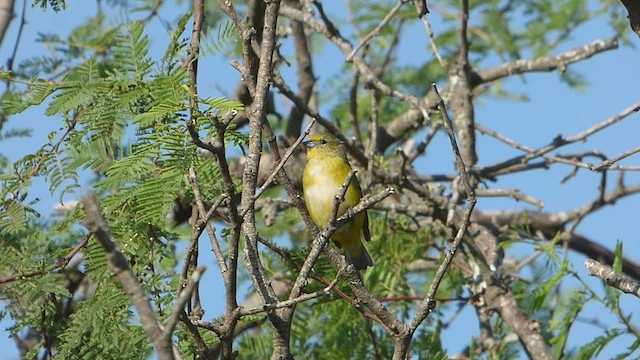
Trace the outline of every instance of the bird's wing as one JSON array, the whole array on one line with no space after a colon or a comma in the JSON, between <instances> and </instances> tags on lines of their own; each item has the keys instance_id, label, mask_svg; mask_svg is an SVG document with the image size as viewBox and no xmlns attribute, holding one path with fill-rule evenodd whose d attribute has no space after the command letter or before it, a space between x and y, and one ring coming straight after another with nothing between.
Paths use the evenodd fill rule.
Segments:
<instances>
[{"instance_id":1,"label":"bird's wing","mask_svg":"<svg viewBox=\"0 0 640 360\"><path fill-rule=\"evenodd\" d=\"M371 239L367 210L363 210L364 215L363 232L365 240L370 243ZM360 197L362 197L363 193L360 185L358 180L355 176L352 181L352 182L355 186Z\"/></svg>"},{"instance_id":2,"label":"bird's wing","mask_svg":"<svg viewBox=\"0 0 640 360\"><path fill-rule=\"evenodd\" d=\"M368 210L364 210L364 218L363 231L364 237L367 242L371 241L371 237L369 227L369 223L367 211Z\"/></svg>"}]
</instances>

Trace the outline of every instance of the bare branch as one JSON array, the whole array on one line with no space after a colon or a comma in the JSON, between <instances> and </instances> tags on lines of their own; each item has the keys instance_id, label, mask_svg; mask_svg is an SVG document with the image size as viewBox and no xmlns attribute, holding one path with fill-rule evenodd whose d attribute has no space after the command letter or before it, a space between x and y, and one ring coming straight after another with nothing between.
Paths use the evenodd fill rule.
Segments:
<instances>
[{"instance_id":1,"label":"bare branch","mask_svg":"<svg viewBox=\"0 0 640 360\"><path fill-rule=\"evenodd\" d=\"M15 0L0 0L0 44L4 43L3 42L6 31L10 23L14 16L14 4Z\"/></svg>"},{"instance_id":2,"label":"bare branch","mask_svg":"<svg viewBox=\"0 0 640 360\"><path fill-rule=\"evenodd\" d=\"M431 50L434 55L444 70L448 68L448 63L444 59L441 54L437 46L431 26L426 16L423 16L430 12L427 9L425 0L413 0L414 4L416 8L419 12L419 17L423 25L428 36Z\"/></svg>"},{"instance_id":3,"label":"bare branch","mask_svg":"<svg viewBox=\"0 0 640 360\"><path fill-rule=\"evenodd\" d=\"M190 249L194 248L197 241L204 230L206 229L210 239L212 247L212 250L216 258L220 270L224 277L228 269L218 240L214 230L208 222L211 217L222 203L222 202L230 197L226 194L223 194L216 199L210 209L206 211L200 190L195 169L191 168L189 170L189 178L194 194L198 210L199 218L195 224L196 232L192 238L186 252L186 261L190 258ZM186 262L183 267L182 279L186 279L186 273L189 267Z\"/></svg>"},{"instance_id":4,"label":"bare branch","mask_svg":"<svg viewBox=\"0 0 640 360\"><path fill-rule=\"evenodd\" d=\"M473 74L470 85L474 88L480 85L497 80L504 77L525 73L539 71L550 71L565 67L573 63L584 60L592 56L618 47L617 40L613 38L608 40L598 40L579 48L573 49L554 56L550 56L527 60L518 60L513 63L504 64L500 66ZM382 129L382 135L379 144L381 153L393 143L401 138L407 133L423 126L423 113L416 108L408 110L405 114L399 116L394 119ZM438 100L433 92L429 92L420 101L420 105L427 109L435 109ZM451 84L447 84L440 89L445 94L449 93Z\"/></svg>"},{"instance_id":5,"label":"bare branch","mask_svg":"<svg viewBox=\"0 0 640 360\"><path fill-rule=\"evenodd\" d=\"M588 163L589 169L592 171L599 171L610 167L617 162L626 158L636 153L640 152L640 146L635 148L627 151L613 158L606 160L601 163L597 165Z\"/></svg>"},{"instance_id":6,"label":"bare branch","mask_svg":"<svg viewBox=\"0 0 640 360\"><path fill-rule=\"evenodd\" d=\"M550 144L531 152L529 152L525 155L520 156L491 165L478 170L479 174L484 177L491 177L506 173L510 173L515 169L520 168L533 159L540 157L560 147L577 142L584 141L590 136L621 121L634 112L640 107L640 101L626 108L619 113L593 126L578 134L565 138L559 135L550 142Z\"/></svg>"},{"instance_id":7,"label":"bare branch","mask_svg":"<svg viewBox=\"0 0 640 360\"><path fill-rule=\"evenodd\" d=\"M12 54L7 61L7 71L13 71L13 65L17 55L18 49L25 27L27 23L26 18L27 4L26 0L22 3L22 10L20 18L20 22L15 42L13 47ZM2 42L4 35L9 23L13 16L13 4L9 5L8 6L7 2L12 2L15 0L6 0L0 5L4 5L2 10L6 9L8 11L3 14L2 33L2 38L0 38L0 42ZM8 12L10 9L10 13Z\"/></svg>"},{"instance_id":8,"label":"bare branch","mask_svg":"<svg viewBox=\"0 0 640 360\"><path fill-rule=\"evenodd\" d=\"M605 40L596 40L590 43L574 49L566 51L557 55L525 60L526 59L517 60L513 62L500 65L500 66L485 70L478 73L481 83L486 83L493 82L502 78L519 74L534 72L546 72L554 70L564 71L569 64L575 63L589 58L602 52L615 49L619 46L616 37Z\"/></svg>"},{"instance_id":9,"label":"bare branch","mask_svg":"<svg viewBox=\"0 0 640 360\"><path fill-rule=\"evenodd\" d=\"M528 195L524 194L519 190L515 189L476 189L476 195L479 197L510 197L516 200L525 202L535 206L539 209L544 208L544 203L540 200L532 197Z\"/></svg>"},{"instance_id":10,"label":"bare branch","mask_svg":"<svg viewBox=\"0 0 640 360\"><path fill-rule=\"evenodd\" d=\"M548 239L552 239L559 234L562 241L567 243L569 248L601 262L612 264L614 259L614 253L610 250L585 236L578 233L565 230L566 225L581 215L588 205L582 207L570 212L548 213L512 211L485 211L475 212L472 217L472 221L486 227L496 234L515 226L527 227L533 233L538 233ZM640 193L640 184L632 187L625 187L623 191L616 191L606 194L605 199L612 202L625 196ZM640 278L640 265L627 257L622 257L623 271L634 278Z\"/></svg>"},{"instance_id":11,"label":"bare branch","mask_svg":"<svg viewBox=\"0 0 640 360\"><path fill-rule=\"evenodd\" d=\"M374 89L370 89L371 109L371 113L369 125L369 131L370 137L367 152L367 157L369 160L367 168L369 181L373 181L374 172L375 164L375 158L377 149L379 121L379 116L378 112L379 104L377 91Z\"/></svg>"},{"instance_id":12,"label":"bare branch","mask_svg":"<svg viewBox=\"0 0 640 360\"><path fill-rule=\"evenodd\" d=\"M361 144L363 140L358 122L358 89L360 81L360 75L358 72L354 72L353 75L349 95L349 115L350 115L349 119L351 127L356 143Z\"/></svg>"},{"instance_id":13,"label":"bare branch","mask_svg":"<svg viewBox=\"0 0 640 360\"><path fill-rule=\"evenodd\" d=\"M631 0L621 0L628 12L628 16L631 28L640 38L640 5L637 1Z\"/></svg>"},{"instance_id":14,"label":"bare branch","mask_svg":"<svg viewBox=\"0 0 640 360\"><path fill-rule=\"evenodd\" d=\"M473 88L471 66L469 62L469 55L470 45L467 32L469 17L469 5L467 0L462 0L462 11L460 19L460 48L450 67L448 76L450 87L448 95L451 109L455 116L453 120L455 124L455 130L460 140L460 146L461 158L467 167L471 169L475 168L478 160L476 145L475 126L475 113L472 90ZM474 188L477 183L477 179L471 177L470 181ZM436 92L436 97L440 97L433 85L432 92ZM438 103L438 107L442 106Z\"/></svg>"},{"instance_id":15,"label":"bare branch","mask_svg":"<svg viewBox=\"0 0 640 360\"><path fill-rule=\"evenodd\" d=\"M585 267L587 268L589 275L597 277L603 280L608 285L616 288L625 293L634 295L640 299L640 281L639 281L624 274L618 273L611 267L592 259L587 259L585 262Z\"/></svg>"},{"instance_id":16,"label":"bare branch","mask_svg":"<svg viewBox=\"0 0 640 360\"><path fill-rule=\"evenodd\" d=\"M362 49L365 45L375 37L379 36L380 32L393 18L404 4L408 2L408 0L397 0L396 4L392 8L388 13L376 26L371 32L364 37L361 41L350 53L346 55L345 59L347 62L351 62L358 51Z\"/></svg>"},{"instance_id":17,"label":"bare branch","mask_svg":"<svg viewBox=\"0 0 640 360\"><path fill-rule=\"evenodd\" d=\"M96 197L94 193L88 193L84 200L84 205L87 216L85 221L85 225L90 232L94 234L97 240L104 249L110 269L113 271L132 303L140 315L142 326L152 343L156 346L156 350L159 358L169 360L174 359L174 355L170 338L167 342L148 298L130 266L128 261L120 251L116 240L112 237L110 228L100 212Z\"/></svg>"},{"instance_id":18,"label":"bare branch","mask_svg":"<svg viewBox=\"0 0 640 360\"><path fill-rule=\"evenodd\" d=\"M314 90L316 79L313 69L312 55L309 48L308 37L306 33L306 27L304 23L299 21L291 21L291 29L294 42L297 68L298 92L300 99L308 104L312 97ZM292 138L299 135L302 125L305 113L297 107L292 107L288 120L286 133L287 137ZM296 4L299 8L303 7L302 1L297 1Z\"/></svg>"},{"instance_id":19,"label":"bare branch","mask_svg":"<svg viewBox=\"0 0 640 360\"><path fill-rule=\"evenodd\" d=\"M519 307L512 293L499 286L494 285L488 288L484 296L488 304L492 305L499 312L500 316L511 328L515 332L522 343L529 358L536 360L552 360L554 357L550 350L549 346L542 335L542 330L538 321L532 321L527 318L525 313Z\"/></svg>"},{"instance_id":20,"label":"bare branch","mask_svg":"<svg viewBox=\"0 0 640 360\"><path fill-rule=\"evenodd\" d=\"M329 285L321 290L311 293L301 295L296 298L276 303L268 304L261 306L249 309L243 309L239 312L241 316L256 314L261 312L265 312L277 309L286 307L290 307L299 303L311 300L320 297L328 295L336 285L340 277L336 277Z\"/></svg>"},{"instance_id":21,"label":"bare branch","mask_svg":"<svg viewBox=\"0 0 640 360\"><path fill-rule=\"evenodd\" d=\"M321 6L319 9L321 16L325 22L320 21L310 14L285 5L280 10L283 15L296 20L304 22L313 30L324 35L338 47L346 57L353 51L353 47L328 20L322 11ZM419 109L418 99L411 95L399 91L387 85L377 78L364 59L355 53L352 60L358 72L361 73L366 82L378 89L382 94L394 97L407 102L414 108ZM428 114L424 113L424 118L428 118ZM319 2L313 2L318 6Z\"/></svg>"},{"instance_id":22,"label":"bare branch","mask_svg":"<svg viewBox=\"0 0 640 360\"><path fill-rule=\"evenodd\" d=\"M77 245L70 251L68 255L64 257L61 261L57 263L56 267L56 271L61 271L65 269L71 262L71 261L80 250L86 247L91 236L86 234L83 238L78 245ZM17 281L24 280L29 278L41 276L46 274L46 270L44 269L42 270L29 273L25 274L21 274L0 279L0 286L1 286ZM74 263L77 264L82 260L74 260ZM79 258L83 258L80 255Z\"/></svg>"},{"instance_id":23,"label":"bare branch","mask_svg":"<svg viewBox=\"0 0 640 360\"><path fill-rule=\"evenodd\" d=\"M171 314L165 326L165 337L169 337L165 341L171 342L171 338L177 324L184 311L184 308L191 297L192 293L196 288L205 269L205 267L198 267L193 272L191 278L180 293L175 303Z\"/></svg>"}]
</instances>

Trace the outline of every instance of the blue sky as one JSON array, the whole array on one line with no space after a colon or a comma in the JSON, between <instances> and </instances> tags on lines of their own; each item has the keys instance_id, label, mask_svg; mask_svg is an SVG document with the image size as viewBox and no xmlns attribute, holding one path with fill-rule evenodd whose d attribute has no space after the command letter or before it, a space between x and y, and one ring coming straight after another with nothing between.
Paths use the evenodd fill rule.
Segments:
<instances>
[{"instance_id":1,"label":"blue sky","mask_svg":"<svg viewBox=\"0 0 640 360\"><path fill-rule=\"evenodd\" d=\"M607 52L570 67L582 74L590 85L580 93L560 81L557 72L531 74L506 80L501 85L509 90L529 95L530 101L517 103L505 100L483 99L476 103L476 121L530 147L540 147L549 143L558 133L567 136L574 135L619 112L640 99L637 85L640 81L638 39L630 32L629 37L635 48L622 45L622 49ZM583 169L568 183L560 184L561 179L573 170L570 166L507 176L489 187L495 188L516 188L545 202L544 211L564 211L572 209L596 198L600 175ZM606 208L587 218L578 226L578 231L612 249L616 240L623 241L626 255L640 263L640 242L637 229L639 196L619 200L614 208ZM61 13L28 8L27 23L16 61L48 51L34 41L38 32L55 31L63 35L95 11L95 1L68 2L68 9ZM33 136L28 139L13 139L0 141L0 153L15 161L46 141L47 133L62 126L59 119L43 117L37 108L12 118L3 130L15 128L33 128ZM623 122L589 139L587 143L575 144L561 153L598 149L610 157L637 146L640 132L640 114L634 114ZM216 74L200 74L201 95L222 96L231 94L240 78L229 62L209 57L202 61L215 64ZM447 140L438 136L418 165L426 173L452 172L452 157ZM457 340L478 334L473 312L467 306L465 311L454 320L443 338L450 355L462 349ZM399 57L405 61L418 63L431 56L426 46L425 30L418 26L410 30L400 46ZM578 29L571 41L561 47L558 52L580 46L597 39L604 39L615 35L604 19L597 19ZM478 135L480 166L520 154L485 136ZM322 60L315 63L317 75L335 74L341 71L345 60L332 44L326 44ZM151 40L153 58L159 58L169 37L157 20L146 28ZM47 183L36 181L31 195L41 199L38 209L45 215L50 214L59 197L49 195ZM480 198L478 209L527 209L535 211L532 206L505 199ZM19 22L17 18L11 26L0 51L0 60L4 64L11 53ZM579 324L570 340L570 345L582 344L601 329ZM571 255L573 269L595 289L601 289L599 282L588 277L583 266L584 257ZM0 333L0 348L10 350L0 354L0 359L18 358L14 344L5 331ZM223 295L206 294L212 303L207 307L209 316L213 317L223 311ZM610 315L592 305L584 314L613 325ZM181 11L165 5L161 10L161 17L171 23ZM211 261L204 280L212 282L214 289L220 280ZM628 312L637 306L637 299L623 294L623 303ZM524 256L532 248L516 247L510 254ZM640 154L620 162L627 165L639 164ZM640 182L640 174L627 174L628 184ZM339 13L342 1L328 7L329 12ZM438 33L437 14L433 14L433 31ZM629 345L628 340L609 346L623 348ZM608 349L601 355L603 359L618 352ZM615 185L616 174L612 173L609 179L609 188ZM319 83L320 92L328 91L330 84ZM2 331L10 324L5 321L0 324ZM16 2L17 12L21 11L21 2ZM211 254L206 248L201 254Z\"/></svg>"}]
</instances>

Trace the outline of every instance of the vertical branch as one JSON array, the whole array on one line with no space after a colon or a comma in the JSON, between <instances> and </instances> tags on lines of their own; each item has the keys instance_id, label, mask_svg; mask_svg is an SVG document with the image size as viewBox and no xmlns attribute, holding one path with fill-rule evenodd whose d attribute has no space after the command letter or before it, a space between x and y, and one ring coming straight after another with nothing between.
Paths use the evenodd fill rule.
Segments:
<instances>
[{"instance_id":1,"label":"vertical branch","mask_svg":"<svg viewBox=\"0 0 640 360\"><path fill-rule=\"evenodd\" d=\"M197 182L195 171L190 171L189 179L196 197L196 205L199 210L199 220L192 225L196 227L192 240L194 243L200 235L204 227L208 232L219 266L225 287L226 302L225 313L225 324L220 333L223 357L227 358L232 356L233 337L238 318L237 311L238 306L236 297L237 289L237 271L240 233L242 220L238 212L235 185L231 176L225 151L224 138L226 128L237 112L231 111L222 122L216 116L212 116L212 121L217 130L211 144L203 142L199 137L192 120L187 121L187 128L195 144L213 154L218 164L223 184L226 192L214 203L213 208L206 213ZM228 213L231 233L229 239L228 261L226 265L216 238L215 232L207 222L215 210L225 198L229 200Z\"/></svg>"},{"instance_id":2,"label":"vertical branch","mask_svg":"<svg viewBox=\"0 0 640 360\"><path fill-rule=\"evenodd\" d=\"M194 124L197 119L198 109L198 86L197 82L198 70L198 61L200 53L200 46L202 27L204 20L204 0L195 0L193 6L193 25L188 56L185 64L188 68L190 93L189 108L190 117L186 124L192 134L194 131ZM186 296L191 296L192 300L186 305L190 313L194 310L200 317L203 313L199 296L199 281L193 285L192 294L188 293L182 293L183 287L187 285L184 281L186 280L185 275L196 268L198 264L198 245L197 226L200 217L205 215L193 206L193 213L191 221L192 231L192 235L186 256L182 276L183 276L178 295L180 300Z\"/></svg>"},{"instance_id":3,"label":"vertical branch","mask_svg":"<svg viewBox=\"0 0 640 360\"><path fill-rule=\"evenodd\" d=\"M265 11L261 48L261 54L251 106L248 114L249 124L249 151L246 161L243 176L243 189L241 203L241 211L244 215L242 227L246 242L245 251L245 261L255 288L267 305L277 302L275 294L267 279L260 261L257 245L258 237L255 219L255 194L260 160L262 152L262 131L266 113L265 108L272 75L272 63L276 40L276 30L280 1L275 0L267 3ZM268 312L268 316L274 328L273 349L272 359L279 359L292 358L289 347L290 329L290 323L284 321L277 311ZM245 73L248 64L245 63ZM245 41L243 47L248 46Z\"/></svg>"},{"instance_id":4,"label":"vertical branch","mask_svg":"<svg viewBox=\"0 0 640 360\"><path fill-rule=\"evenodd\" d=\"M361 144L363 139L360 130L358 122L358 88L360 80L360 75L358 72L354 72L349 93L349 98L350 102L349 109L350 118L349 118L352 130L357 144Z\"/></svg>"},{"instance_id":5,"label":"vertical branch","mask_svg":"<svg viewBox=\"0 0 640 360\"><path fill-rule=\"evenodd\" d=\"M306 104L310 101L315 84L315 76L313 70L312 58L308 43L304 22L296 20L291 20L291 29L294 42L296 62L297 64L297 76L298 82L299 96ZM291 111L290 115L288 119L286 134L288 138L296 138L300 133L304 116L304 112L299 108L294 106ZM299 8L302 6L299 0L293 5Z\"/></svg>"},{"instance_id":6,"label":"vertical branch","mask_svg":"<svg viewBox=\"0 0 640 360\"><path fill-rule=\"evenodd\" d=\"M471 91L473 87L471 81L471 70L468 57L469 49L469 42L467 34L467 29L469 17L469 7L468 0L462 0L462 13L460 27L460 48L458 53L452 64L451 70L449 76L451 87L451 93L449 97L451 100L451 108L455 116L455 123L458 136L460 140L462 158L467 166L471 168L475 167L477 163L476 142L475 137L473 100Z\"/></svg>"},{"instance_id":7,"label":"vertical branch","mask_svg":"<svg viewBox=\"0 0 640 360\"><path fill-rule=\"evenodd\" d=\"M262 151L262 125L265 114L265 100L269 85L273 52L275 45L275 31L279 1L271 3L267 6L268 12L265 19L265 29L257 81L253 88L253 102L248 114L249 120L249 153L247 157L243 175L243 189L241 203L241 212L244 216L242 227L246 240L245 254L247 265L257 291L261 294L263 301L274 300L273 290L268 286L258 255L257 244L257 231L255 221L255 194L259 167Z\"/></svg>"},{"instance_id":8,"label":"vertical branch","mask_svg":"<svg viewBox=\"0 0 640 360\"><path fill-rule=\"evenodd\" d=\"M190 101L190 110L191 120L194 116L194 113L197 109L197 94L198 96L197 81L198 61L200 50L200 43L202 26L204 19L204 0L194 0L194 20L190 44L190 48L186 63L189 73L191 98Z\"/></svg>"},{"instance_id":9,"label":"vertical branch","mask_svg":"<svg viewBox=\"0 0 640 360\"><path fill-rule=\"evenodd\" d=\"M182 276L186 275L190 272L194 271L198 266L199 250L199 243L197 235L198 233L197 226L200 216L203 216L197 207L192 207L192 215L190 219L191 233L190 241L188 246L188 250L185 257L185 263L182 270ZM202 310L197 287L192 289L191 300L187 304L187 310L190 315L198 314L196 316L200 317L204 314ZM177 293L178 297L183 296L189 296L191 293L183 293L187 284L185 276L180 282L178 291Z\"/></svg>"},{"instance_id":10,"label":"vertical branch","mask_svg":"<svg viewBox=\"0 0 640 360\"><path fill-rule=\"evenodd\" d=\"M236 311L238 307L236 298L237 288L237 270L241 220L238 214L234 183L230 173L225 151L224 138L228 121L221 122L214 116L212 120L213 124L216 129L215 137L211 144L205 144L199 139L195 123L198 112L198 96L197 81L198 59L200 48L200 39L204 17L204 0L194 0L194 22L190 49L186 64L189 70L191 96L190 103L190 118L187 123L187 128L194 142L199 146L213 153L220 169L221 175L229 201L229 219L231 230L229 245L228 261L226 265L218 258L218 262L220 266L225 287L225 321L220 335L223 358L231 358L233 351L233 338L237 321ZM204 211L200 208L199 215L200 219L206 219ZM232 112L228 115L230 120L236 112ZM213 229L208 228L211 237ZM196 221L194 227L201 222Z\"/></svg>"},{"instance_id":11,"label":"vertical branch","mask_svg":"<svg viewBox=\"0 0 640 360\"><path fill-rule=\"evenodd\" d=\"M621 1L628 12L628 16L627 16L629 20L630 26L635 33L640 37L640 5L637 1L629 0L621 0Z\"/></svg>"},{"instance_id":12,"label":"vertical branch","mask_svg":"<svg viewBox=\"0 0 640 360\"><path fill-rule=\"evenodd\" d=\"M12 72L13 66L18 49L24 29L27 23L26 18L27 1L23 0L20 24L18 29L18 33L14 45L11 57L7 60L7 69ZM7 22L6 27L13 16L13 4L14 0L8 0L12 3L7 10L7 11L11 10L11 13L6 13L3 17ZM0 43L2 42L2 38L0 38ZM4 30L2 35L4 37Z\"/></svg>"},{"instance_id":13,"label":"vertical branch","mask_svg":"<svg viewBox=\"0 0 640 360\"><path fill-rule=\"evenodd\" d=\"M346 55L345 59L347 62L351 62L358 51L367 45L374 37L379 36L381 31L393 18L400 9L408 0L398 0L389 12L371 32L364 37L361 41L351 52Z\"/></svg>"},{"instance_id":14,"label":"vertical branch","mask_svg":"<svg viewBox=\"0 0 640 360\"><path fill-rule=\"evenodd\" d=\"M369 145L367 153L367 157L369 161L367 167L369 182L373 181L374 176L375 160L376 152L377 148L378 128L379 121L378 120L378 105L379 96L377 91L374 87L370 89L371 109L371 117L369 125L369 132L370 136Z\"/></svg>"}]
</instances>

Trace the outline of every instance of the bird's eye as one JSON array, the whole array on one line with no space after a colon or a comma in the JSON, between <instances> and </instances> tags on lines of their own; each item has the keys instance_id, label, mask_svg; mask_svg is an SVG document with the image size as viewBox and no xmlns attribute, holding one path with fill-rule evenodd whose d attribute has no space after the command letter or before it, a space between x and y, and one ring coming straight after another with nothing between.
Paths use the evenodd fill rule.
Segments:
<instances>
[{"instance_id":1,"label":"bird's eye","mask_svg":"<svg viewBox=\"0 0 640 360\"><path fill-rule=\"evenodd\" d=\"M327 140L323 139L320 141L321 144L326 145L328 143Z\"/></svg>"}]
</instances>

